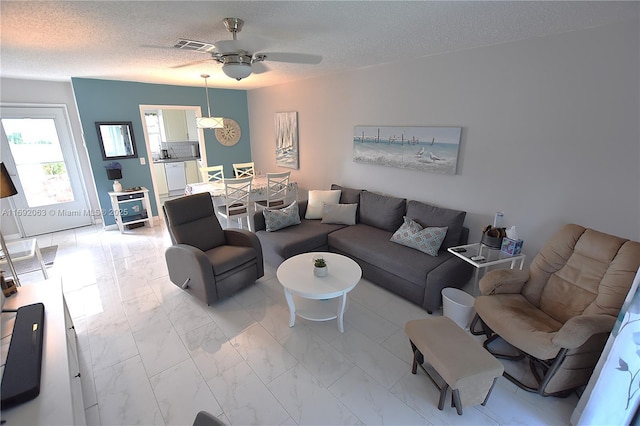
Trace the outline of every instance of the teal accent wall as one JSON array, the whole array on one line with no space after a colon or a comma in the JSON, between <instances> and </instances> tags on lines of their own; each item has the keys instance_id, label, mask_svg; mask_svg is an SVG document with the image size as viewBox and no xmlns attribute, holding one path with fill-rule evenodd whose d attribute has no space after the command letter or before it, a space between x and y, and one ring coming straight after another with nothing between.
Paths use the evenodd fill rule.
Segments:
<instances>
[{"instance_id":1,"label":"teal accent wall","mask_svg":"<svg viewBox=\"0 0 640 426\"><path fill-rule=\"evenodd\" d=\"M124 188L139 186L148 187L154 216L158 214L152 182L149 157L147 158L143 127L139 109L139 105L165 105L200 106L203 114L207 114L206 96L204 87L192 87L81 78L72 78L72 85L100 203L104 210L103 217L105 225L115 224L114 216L109 214L110 204L108 192L112 190L112 181L108 180L105 167L110 161L103 161L95 125L97 121L131 121L139 158L118 160L121 164L123 177L120 181ZM221 116L234 119L240 125L242 132L240 141L232 147L227 147L218 143L213 129L204 129L208 165L224 164L226 170L232 170L232 163L251 161L251 155L247 99L247 92L243 90L215 89L209 88L212 116ZM141 166L139 157L145 157L147 163Z\"/></svg>"}]
</instances>

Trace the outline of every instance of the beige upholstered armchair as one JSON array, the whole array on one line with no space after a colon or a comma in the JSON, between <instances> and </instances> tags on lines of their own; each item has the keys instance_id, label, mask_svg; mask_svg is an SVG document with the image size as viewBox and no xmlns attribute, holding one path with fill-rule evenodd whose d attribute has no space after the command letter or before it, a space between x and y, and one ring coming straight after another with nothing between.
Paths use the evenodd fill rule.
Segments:
<instances>
[{"instance_id":1,"label":"beige upholstered armchair","mask_svg":"<svg viewBox=\"0 0 640 426\"><path fill-rule=\"evenodd\" d=\"M171 281L209 305L251 284L264 275L263 257L260 242L252 232L236 229L223 230L214 212L213 202L209 193L200 193L164 202L165 217L173 245L166 250L165 256Z\"/></svg>"},{"instance_id":2,"label":"beige upholstered armchair","mask_svg":"<svg viewBox=\"0 0 640 426\"><path fill-rule=\"evenodd\" d=\"M497 356L512 359L528 359L537 386L527 385L505 372L505 377L524 389L544 395L568 395L574 389L587 383L601 353L640 263L640 243L606 234L574 224L565 226L550 239L534 259L528 271L506 270L493 270L486 274L480 282L481 296L476 298L475 309L487 336L484 346ZM499 345L498 339L502 339L515 348L517 355L498 354L495 347ZM475 320L474 327L479 328Z\"/></svg>"}]
</instances>

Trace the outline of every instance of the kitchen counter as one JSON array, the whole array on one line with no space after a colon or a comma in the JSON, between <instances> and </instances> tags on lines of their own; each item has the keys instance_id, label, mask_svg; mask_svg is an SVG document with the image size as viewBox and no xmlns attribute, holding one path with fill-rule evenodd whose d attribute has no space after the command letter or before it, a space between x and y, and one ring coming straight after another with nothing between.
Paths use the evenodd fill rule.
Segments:
<instances>
[{"instance_id":1,"label":"kitchen counter","mask_svg":"<svg viewBox=\"0 0 640 426\"><path fill-rule=\"evenodd\" d=\"M196 160L200 160L200 157L183 157L181 158L177 158L159 159L155 159L154 158L153 163L165 163L180 162Z\"/></svg>"}]
</instances>

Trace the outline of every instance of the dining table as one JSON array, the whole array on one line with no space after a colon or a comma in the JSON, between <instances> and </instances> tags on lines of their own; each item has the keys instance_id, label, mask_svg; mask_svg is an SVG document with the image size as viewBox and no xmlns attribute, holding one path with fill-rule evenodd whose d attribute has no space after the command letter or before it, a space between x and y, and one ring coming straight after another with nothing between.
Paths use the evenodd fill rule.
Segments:
<instances>
[{"instance_id":1,"label":"dining table","mask_svg":"<svg viewBox=\"0 0 640 426\"><path fill-rule=\"evenodd\" d=\"M225 187L223 179L214 181L193 183L187 185L185 189L185 195L189 195L207 192L211 194L212 200L217 211L217 207L225 205ZM268 181L266 175L256 175L253 177L250 198L252 208L254 202L267 200L267 195ZM288 199L292 201L297 199L297 182L289 182Z\"/></svg>"}]
</instances>

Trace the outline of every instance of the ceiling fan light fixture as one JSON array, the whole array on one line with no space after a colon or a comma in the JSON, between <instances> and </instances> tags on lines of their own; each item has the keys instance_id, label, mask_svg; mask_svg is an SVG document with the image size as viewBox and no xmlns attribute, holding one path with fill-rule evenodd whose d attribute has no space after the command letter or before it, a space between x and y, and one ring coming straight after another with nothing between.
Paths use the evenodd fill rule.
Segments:
<instances>
[{"instance_id":1,"label":"ceiling fan light fixture","mask_svg":"<svg viewBox=\"0 0 640 426\"><path fill-rule=\"evenodd\" d=\"M207 74L202 74L201 77L205 79L205 87L207 103L208 113L208 117L196 117L196 124L197 128L201 128L205 129L207 128L211 129L224 128L223 117L211 117L210 106L208 91L207 78L210 76Z\"/></svg>"},{"instance_id":2,"label":"ceiling fan light fixture","mask_svg":"<svg viewBox=\"0 0 640 426\"><path fill-rule=\"evenodd\" d=\"M222 66L222 70L228 77L233 78L239 81L240 80L249 76L252 71L250 63L227 63Z\"/></svg>"}]
</instances>

